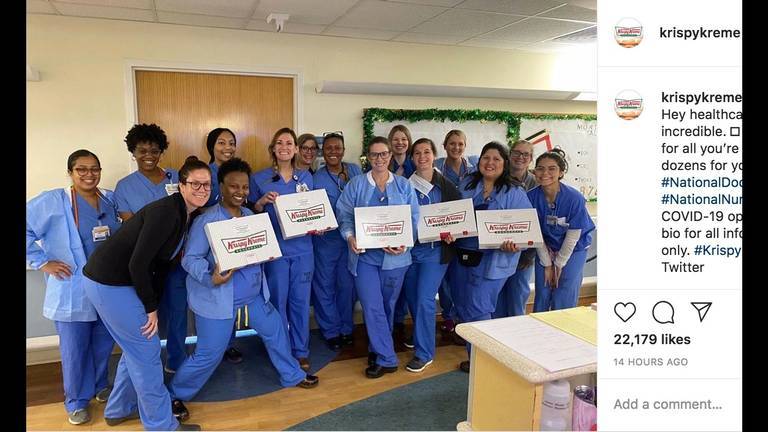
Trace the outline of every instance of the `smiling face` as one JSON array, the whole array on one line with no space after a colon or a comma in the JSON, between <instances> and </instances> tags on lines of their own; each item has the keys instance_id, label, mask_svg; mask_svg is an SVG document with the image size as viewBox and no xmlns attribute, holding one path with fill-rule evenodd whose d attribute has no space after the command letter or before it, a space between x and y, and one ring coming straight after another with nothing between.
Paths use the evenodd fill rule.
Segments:
<instances>
[{"instance_id":1,"label":"smiling face","mask_svg":"<svg viewBox=\"0 0 768 432\"><path fill-rule=\"evenodd\" d=\"M272 151L278 161L286 162L287 161L291 161L296 154L298 149L291 134L287 133L283 133L278 136L275 143L274 147Z\"/></svg>"},{"instance_id":2,"label":"smiling face","mask_svg":"<svg viewBox=\"0 0 768 432\"><path fill-rule=\"evenodd\" d=\"M339 166L342 162L344 154L344 145L340 138L329 138L324 141L323 153L323 157L327 166L331 168L335 168Z\"/></svg>"},{"instance_id":3,"label":"smiling face","mask_svg":"<svg viewBox=\"0 0 768 432\"><path fill-rule=\"evenodd\" d=\"M396 131L393 135L391 141L392 150L395 155L402 155L406 153L408 149L409 143L408 139L405 133L401 131Z\"/></svg>"},{"instance_id":4,"label":"smiling face","mask_svg":"<svg viewBox=\"0 0 768 432\"><path fill-rule=\"evenodd\" d=\"M185 183L179 183L179 190L187 205L188 209L195 209L204 206L207 202L211 193L211 174L209 170L205 169L197 169L189 172Z\"/></svg>"},{"instance_id":5,"label":"smiling face","mask_svg":"<svg viewBox=\"0 0 768 432\"><path fill-rule=\"evenodd\" d=\"M448 158L453 159L460 159L463 155L465 151L466 145L465 140L460 136L456 134L450 136L445 144L444 148L445 148Z\"/></svg>"},{"instance_id":6,"label":"smiling face","mask_svg":"<svg viewBox=\"0 0 768 432\"><path fill-rule=\"evenodd\" d=\"M424 142L415 145L413 149L412 158L415 164L418 171L430 170L432 167L435 159L435 155L433 151L430 143Z\"/></svg>"},{"instance_id":7,"label":"smiling face","mask_svg":"<svg viewBox=\"0 0 768 432\"><path fill-rule=\"evenodd\" d=\"M510 153L510 160L512 172L521 172L527 169L532 159L532 153L533 145L529 143L521 143L514 146Z\"/></svg>"},{"instance_id":8,"label":"smiling face","mask_svg":"<svg viewBox=\"0 0 768 432\"><path fill-rule=\"evenodd\" d=\"M84 156L76 159L74 165L69 173L72 180L73 185L78 192L91 192L95 190L100 182L101 174L101 170L98 160L92 156Z\"/></svg>"},{"instance_id":9,"label":"smiling face","mask_svg":"<svg viewBox=\"0 0 768 432\"><path fill-rule=\"evenodd\" d=\"M160 147L157 143L141 142L136 145L133 155L135 157L137 164L139 170L147 172L154 171L158 164L162 153Z\"/></svg>"},{"instance_id":10,"label":"smiling face","mask_svg":"<svg viewBox=\"0 0 768 432\"><path fill-rule=\"evenodd\" d=\"M314 161L316 157L318 149L317 143L313 139L308 139L303 143L299 149L299 153L301 160L304 165L310 166Z\"/></svg>"},{"instance_id":11,"label":"smiling face","mask_svg":"<svg viewBox=\"0 0 768 432\"><path fill-rule=\"evenodd\" d=\"M534 171L536 180L543 188L558 183L563 174L558 164L554 159L546 157L542 157L537 164Z\"/></svg>"},{"instance_id":12,"label":"smiling face","mask_svg":"<svg viewBox=\"0 0 768 432\"><path fill-rule=\"evenodd\" d=\"M368 159L370 162L373 173L382 174L388 171L388 167L392 155L387 145L382 143L372 143L368 149Z\"/></svg>"},{"instance_id":13,"label":"smiling face","mask_svg":"<svg viewBox=\"0 0 768 432\"><path fill-rule=\"evenodd\" d=\"M480 158L479 163L479 170L485 180L492 180L494 181L502 175L505 161L504 159L498 150L492 148L484 152Z\"/></svg>"},{"instance_id":14,"label":"smiling face","mask_svg":"<svg viewBox=\"0 0 768 432\"><path fill-rule=\"evenodd\" d=\"M249 192L249 177L246 173L239 171L235 171L227 174L223 180L223 182L220 186L222 201L226 206L233 207L240 207L244 205Z\"/></svg>"},{"instance_id":15,"label":"smiling face","mask_svg":"<svg viewBox=\"0 0 768 432\"><path fill-rule=\"evenodd\" d=\"M235 155L236 145L235 137L229 131L223 131L217 138L213 148L213 154L216 164L219 165L229 160Z\"/></svg>"}]
</instances>

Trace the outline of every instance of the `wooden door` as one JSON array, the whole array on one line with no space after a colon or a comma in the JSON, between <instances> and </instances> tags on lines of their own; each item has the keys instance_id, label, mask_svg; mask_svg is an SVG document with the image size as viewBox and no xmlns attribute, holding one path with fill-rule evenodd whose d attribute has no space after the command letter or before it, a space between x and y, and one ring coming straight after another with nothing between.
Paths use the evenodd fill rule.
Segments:
<instances>
[{"instance_id":1,"label":"wooden door","mask_svg":"<svg viewBox=\"0 0 768 432\"><path fill-rule=\"evenodd\" d=\"M178 169L188 155L195 155L205 162L210 160L205 144L208 131L218 127L227 127L235 133L237 141L236 155L249 163L254 171L267 167L271 164L267 148L274 132L283 127L295 128L294 109L293 78L184 72L148 71L135 71L138 123L156 123L167 133L169 145L161 160L160 166Z\"/></svg>"}]
</instances>

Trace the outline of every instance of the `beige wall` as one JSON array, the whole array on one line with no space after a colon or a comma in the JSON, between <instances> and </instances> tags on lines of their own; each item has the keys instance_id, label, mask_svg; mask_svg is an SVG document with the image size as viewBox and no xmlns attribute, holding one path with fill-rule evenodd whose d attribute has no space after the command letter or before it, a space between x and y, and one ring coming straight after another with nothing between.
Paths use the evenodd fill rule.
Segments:
<instances>
[{"instance_id":1,"label":"beige wall","mask_svg":"<svg viewBox=\"0 0 768 432\"><path fill-rule=\"evenodd\" d=\"M327 80L493 87L529 89L576 90L595 88L595 65L594 60L505 50L424 45L172 25L39 15L27 15L27 63L41 71L41 82L27 82L27 199L46 189L67 185L66 157L77 148L87 148L99 155L104 171L101 186L112 189L117 180L129 173L129 156L122 141L129 126L126 96L125 69L127 60L134 60L257 68L262 67L300 70L303 78L303 128L298 133L343 130L347 139L347 160L354 161L360 153L362 133L362 109L368 107L401 108L474 108L523 112L596 113L594 102L574 102L317 94L314 89L320 81Z\"/></svg>"}]
</instances>

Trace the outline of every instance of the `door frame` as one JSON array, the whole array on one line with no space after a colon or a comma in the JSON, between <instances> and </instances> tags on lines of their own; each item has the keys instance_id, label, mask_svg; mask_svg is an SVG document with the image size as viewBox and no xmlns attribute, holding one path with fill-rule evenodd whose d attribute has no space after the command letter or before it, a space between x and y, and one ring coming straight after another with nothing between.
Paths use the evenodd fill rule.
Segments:
<instances>
[{"instance_id":1,"label":"door frame","mask_svg":"<svg viewBox=\"0 0 768 432\"><path fill-rule=\"evenodd\" d=\"M151 71L197 73L233 75L291 78L293 83L293 111L294 123L291 128L301 131L303 127L303 95L301 91L303 87L303 70L299 68L287 68L257 65L252 66L174 62L154 60L126 59L124 65L126 124L126 132L138 122L138 109L135 77L137 71ZM128 155L128 161L129 173L137 170L136 162Z\"/></svg>"}]
</instances>

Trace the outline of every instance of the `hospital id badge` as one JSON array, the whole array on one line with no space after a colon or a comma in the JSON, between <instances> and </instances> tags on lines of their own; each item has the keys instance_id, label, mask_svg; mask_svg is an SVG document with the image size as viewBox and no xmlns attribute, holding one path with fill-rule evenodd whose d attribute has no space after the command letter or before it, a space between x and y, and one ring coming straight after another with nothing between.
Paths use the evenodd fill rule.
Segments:
<instances>
[{"instance_id":1,"label":"hospital id badge","mask_svg":"<svg viewBox=\"0 0 768 432\"><path fill-rule=\"evenodd\" d=\"M165 188L167 195L171 195L175 193L179 192L179 184L177 183L168 183L170 184L165 184Z\"/></svg>"},{"instance_id":2,"label":"hospital id badge","mask_svg":"<svg viewBox=\"0 0 768 432\"><path fill-rule=\"evenodd\" d=\"M310 190L306 183L297 183L296 188L296 192L298 193L303 192L307 192Z\"/></svg>"},{"instance_id":3,"label":"hospital id badge","mask_svg":"<svg viewBox=\"0 0 768 432\"><path fill-rule=\"evenodd\" d=\"M94 242L100 242L106 240L110 235L110 230L109 226L97 226L92 229L92 236Z\"/></svg>"},{"instance_id":4,"label":"hospital id badge","mask_svg":"<svg viewBox=\"0 0 768 432\"><path fill-rule=\"evenodd\" d=\"M546 218L546 224L549 225L557 225L558 223L558 217L553 215L547 215Z\"/></svg>"}]
</instances>

